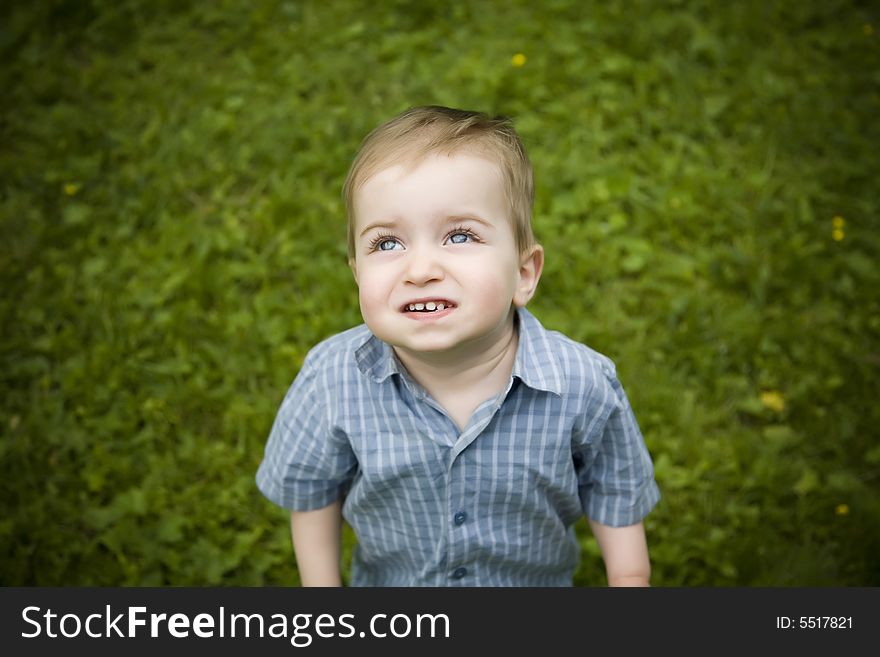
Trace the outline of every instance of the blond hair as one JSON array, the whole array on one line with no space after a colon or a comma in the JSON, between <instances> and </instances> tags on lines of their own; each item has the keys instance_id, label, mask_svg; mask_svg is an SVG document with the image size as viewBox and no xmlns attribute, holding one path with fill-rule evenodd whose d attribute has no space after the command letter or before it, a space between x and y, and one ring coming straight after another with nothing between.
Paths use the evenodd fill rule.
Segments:
<instances>
[{"instance_id":1,"label":"blond hair","mask_svg":"<svg viewBox=\"0 0 880 657\"><path fill-rule=\"evenodd\" d=\"M404 162L414 165L427 156L434 154L452 155L464 151L469 151L495 162L500 169L510 209L510 218L518 251L523 253L535 244L531 223L534 188L532 169L523 145L510 120L503 116L491 117L483 113L436 106L424 106L411 108L373 130L364 140L349 170L343 189L348 219L348 255L353 260L355 253L355 235L354 196L367 180L387 166Z\"/></svg>"}]
</instances>

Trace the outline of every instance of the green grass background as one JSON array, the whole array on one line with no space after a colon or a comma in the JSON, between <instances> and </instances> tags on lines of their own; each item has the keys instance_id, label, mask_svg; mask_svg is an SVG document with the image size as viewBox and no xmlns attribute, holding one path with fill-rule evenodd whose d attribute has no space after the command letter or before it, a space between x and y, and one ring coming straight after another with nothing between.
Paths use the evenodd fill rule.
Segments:
<instances>
[{"instance_id":1,"label":"green grass background","mask_svg":"<svg viewBox=\"0 0 880 657\"><path fill-rule=\"evenodd\" d=\"M880 585L880 299L878 193L880 158L880 17L873 3L841 0L684 1L296 2L46 0L4 3L1 10L0 237L0 585L246 585L298 583L285 513L264 500L252 482L275 411L308 349L319 340L360 322L355 285L346 266L342 180L361 139L375 125L411 105L435 103L512 115L530 153L538 180L534 225L548 258L532 309L544 323L613 357L652 452L663 500L646 521L656 586ZM577 585L605 583L598 548L581 521L583 555ZM346 560L354 538L346 531Z\"/></svg>"}]
</instances>

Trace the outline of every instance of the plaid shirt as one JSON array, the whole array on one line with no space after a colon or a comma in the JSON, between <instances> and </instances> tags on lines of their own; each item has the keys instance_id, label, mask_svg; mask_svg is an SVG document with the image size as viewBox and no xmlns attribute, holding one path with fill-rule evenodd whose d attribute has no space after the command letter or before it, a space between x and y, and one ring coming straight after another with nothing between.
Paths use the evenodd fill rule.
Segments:
<instances>
[{"instance_id":1,"label":"plaid shirt","mask_svg":"<svg viewBox=\"0 0 880 657\"><path fill-rule=\"evenodd\" d=\"M504 392L480 404L462 432L423 388L410 377L387 344L374 337L364 324L325 340L310 351L277 414L256 479L260 491L275 504L293 510L316 510L344 497L343 515L359 539L353 558L351 586L570 586L580 553L572 525L583 514L604 525L623 526L638 523L660 499L651 460L611 360L557 332L547 330L524 308L516 312L519 340L512 376Z\"/></svg>"}]
</instances>

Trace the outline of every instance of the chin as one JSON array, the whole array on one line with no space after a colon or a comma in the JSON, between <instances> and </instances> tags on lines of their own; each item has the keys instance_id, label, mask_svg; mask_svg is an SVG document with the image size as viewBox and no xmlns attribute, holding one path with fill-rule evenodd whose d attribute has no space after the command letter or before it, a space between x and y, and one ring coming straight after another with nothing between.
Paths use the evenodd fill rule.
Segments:
<instances>
[{"instance_id":1,"label":"chin","mask_svg":"<svg viewBox=\"0 0 880 657\"><path fill-rule=\"evenodd\" d=\"M403 343L397 342L390 342L393 346L415 353L438 353L451 350L458 346L458 343L452 343L445 341L432 341L427 340L423 341L416 341Z\"/></svg>"}]
</instances>

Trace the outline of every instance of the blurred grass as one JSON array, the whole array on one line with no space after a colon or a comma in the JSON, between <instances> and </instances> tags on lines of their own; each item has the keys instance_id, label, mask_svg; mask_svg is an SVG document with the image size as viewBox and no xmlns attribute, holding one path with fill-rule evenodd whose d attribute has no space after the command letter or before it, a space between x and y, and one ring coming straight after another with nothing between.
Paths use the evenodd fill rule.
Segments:
<instances>
[{"instance_id":1,"label":"blurred grass","mask_svg":"<svg viewBox=\"0 0 880 657\"><path fill-rule=\"evenodd\" d=\"M360 140L373 126L412 104L437 103L512 115L529 149L537 179L535 229L547 252L547 267L532 308L543 322L614 357L653 455L664 499L647 521L656 584L697 586L880 585L880 443L878 216L880 77L877 10L864 2L485 2L451 5L415 2L175 2L7 2L0 11L3 97L0 101L0 262L2 342L0 346L0 582L4 585L296 584L285 514L261 498L252 481L277 406L311 344L359 322L356 291L346 266L341 183ZM605 582L598 550L581 521L584 557L575 581L582 586Z\"/></svg>"}]
</instances>

